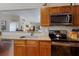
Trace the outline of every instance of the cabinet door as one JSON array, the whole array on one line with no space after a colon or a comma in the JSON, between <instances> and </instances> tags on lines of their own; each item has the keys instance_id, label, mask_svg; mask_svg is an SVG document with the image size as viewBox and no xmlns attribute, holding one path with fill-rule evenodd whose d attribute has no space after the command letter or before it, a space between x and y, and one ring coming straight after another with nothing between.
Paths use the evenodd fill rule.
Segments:
<instances>
[{"instance_id":1,"label":"cabinet door","mask_svg":"<svg viewBox=\"0 0 79 59\"><path fill-rule=\"evenodd\" d=\"M14 43L14 55L17 56L25 56L25 41L23 40L24 41L20 40L15 40Z\"/></svg>"},{"instance_id":2,"label":"cabinet door","mask_svg":"<svg viewBox=\"0 0 79 59\"><path fill-rule=\"evenodd\" d=\"M29 40L31 41L27 40L26 43L26 56L39 56L39 41L35 41L31 40L33 41Z\"/></svg>"},{"instance_id":3,"label":"cabinet door","mask_svg":"<svg viewBox=\"0 0 79 59\"><path fill-rule=\"evenodd\" d=\"M51 56L51 42L47 41L40 41L40 56Z\"/></svg>"},{"instance_id":4,"label":"cabinet door","mask_svg":"<svg viewBox=\"0 0 79 59\"><path fill-rule=\"evenodd\" d=\"M72 6L62 6L64 7L60 7L60 12L63 13L72 13Z\"/></svg>"},{"instance_id":5,"label":"cabinet door","mask_svg":"<svg viewBox=\"0 0 79 59\"><path fill-rule=\"evenodd\" d=\"M49 11L47 7L42 7L41 10L41 26L46 27L50 26L49 25L49 21L50 23L49 18Z\"/></svg>"},{"instance_id":6,"label":"cabinet door","mask_svg":"<svg viewBox=\"0 0 79 59\"><path fill-rule=\"evenodd\" d=\"M79 6L74 6L73 9L73 25L75 26L79 26Z\"/></svg>"},{"instance_id":7,"label":"cabinet door","mask_svg":"<svg viewBox=\"0 0 79 59\"><path fill-rule=\"evenodd\" d=\"M55 14L59 14L60 12L60 8L58 7L50 7L49 10L49 14L51 15Z\"/></svg>"},{"instance_id":8,"label":"cabinet door","mask_svg":"<svg viewBox=\"0 0 79 59\"><path fill-rule=\"evenodd\" d=\"M14 46L14 55L17 56L25 56L25 46Z\"/></svg>"},{"instance_id":9,"label":"cabinet door","mask_svg":"<svg viewBox=\"0 0 79 59\"><path fill-rule=\"evenodd\" d=\"M50 16L52 14L56 14L67 13L71 13L72 11L72 7L70 6L62 6L60 7L50 7L49 10Z\"/></svg>"}]
</instances>

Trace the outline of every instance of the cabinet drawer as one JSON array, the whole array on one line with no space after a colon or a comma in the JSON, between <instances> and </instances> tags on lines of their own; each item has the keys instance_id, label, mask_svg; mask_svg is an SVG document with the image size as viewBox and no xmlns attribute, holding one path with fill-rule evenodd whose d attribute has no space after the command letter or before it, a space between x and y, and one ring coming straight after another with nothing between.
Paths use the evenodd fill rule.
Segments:
<instances>
[{"instance_id":1,"label":"cabinet drawer","mask_svg":"<svg viewBox=\"0 0 79 59\"><path fill-rule=\"evenodd\" d=\"M39 41L27 40L26 43L26 45L39 45Z\"/></svg>"},{"instance_id":2,"label":"cabinet drawer","mask_svg":"<svg viewBox=\"0 0 79 59\"><path fill-rule=\"evenodd\" d=\"M16 45L25 45L25 40L15 40L14 43Z\"/></svg>"},{"instance_id":3,"label":"cabinet drawer","mask_svg":"<svg viewBox=\"0 0 79 59\"><path fill-rule=\"evenodd\" d=\"M51 42L47 41L41 41L40 44L42 46L50 46L51 44Z\"/></svg>"}]
</instances>

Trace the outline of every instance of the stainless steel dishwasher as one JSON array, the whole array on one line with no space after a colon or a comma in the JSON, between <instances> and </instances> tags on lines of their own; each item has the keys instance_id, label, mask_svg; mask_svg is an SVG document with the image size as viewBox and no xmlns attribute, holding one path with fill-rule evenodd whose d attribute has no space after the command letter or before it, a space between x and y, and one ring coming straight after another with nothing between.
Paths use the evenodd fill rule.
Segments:
<instances>
[{"instance_id":1,"label":"stainless steel dishwasher","mask_svg":"<svg viewBox=\"0 0 79 59\"><path fill-rule=\"evenodd\" d=\"M8 54L8 52L11 46L12 42L11 40L6 39L2 39L0 42L0 56L7 56Z\"/></svg>"}]
</instances>

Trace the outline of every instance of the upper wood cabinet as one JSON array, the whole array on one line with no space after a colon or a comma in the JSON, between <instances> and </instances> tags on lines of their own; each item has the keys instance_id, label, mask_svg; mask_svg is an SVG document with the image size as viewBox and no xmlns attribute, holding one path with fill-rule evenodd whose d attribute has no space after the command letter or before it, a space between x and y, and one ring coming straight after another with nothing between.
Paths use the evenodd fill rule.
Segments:
<instances>
[{"instance_id":1,"label":"upper wood cabinet","mask_svg":"<svg viewBox=\"0 0 79 59\"><path fill-rule=\"evenodd\" d=\"M26 51L25 49L26 55L27 56L39 56L39 41L34 41L32 40L28 41L30 40L26 41L26 49L25 47Z\"/></svg>"},{"instance_id":2,"label":"upper wood cabinet","mask_svg":"<svg viewBox=\"0 0 79 59\"><path fill-rule=\"evenodd\" d=\"M71 6L67 6L55 7L45 7L47 6L41 8L41 26L45 27L49 27L50 23L50 15L56 14L67 13L72 13L72 7Z\"/></svg>"},{"instance_id":3,"label":"upper wood cabinet","mask_svg":"<svg viewBox=\"0 0 79 59\"><path fill-rule=\"evenodd\" d=\"M63 6L59 7L51 7L50 6L49 11L50 16L52 14L56 14L67 13L71 13L72 11L72 7L70 6Z\"/></svg>"},{"instance_id":4,"label":"upper wood cabinet","mask_svg":"<svg viewBox=\"0 0 79 59\"><path fill-rule=\"evenodd\" d=\"M60 7L60 12L63 13L72 13L72 6L63 6L65 7Z\"/></svg>"},{"instance_id":5,"label":"upper wood cabinet","mask_svg":"<svg viewBox=\"0 0 79 59\"><path fill-rule=\"evenodd\" d=\"M49 12L50 16L52 14L57 14L58 13L59 15L60 11L60 8L58 7L51 7L49 8Z\"/></svg>"},{"instance_id":6,"label":"upper wood cabinet","mask_svg":"<svg viewBox=\"0 0 79 59\"><path fill-rule=\"evenodd\" d=\"M41 10L41 26L46 27L50 26L49 25L49 8L47 7L42 7Z\"/></svg>"},{"instance_id":7,"label":"upper wood cabinet","mask_svg":"<svg viewBox=\"0 0 79 59\"><path fill-rule=\"evenodd\" d=\"M73 10L72 8L73 12L73 26L79 26L79 6L73 6Z\"/></svg>"},{"instance_id":8,"label":"upper wood cabinet","mask_svg":"<svg viewBox=\"0 0 79 59\"><path fill-rule=\"evenodd\" d=\"M40 56L51 56L51 42L49 41L40 41Z\"/></svg>"},{"instance_id":9,"label":"upper wood cabinet","mask_svg":"<svg viewBox=\"0 0 79 59\"><path fill-rule=\"evenodd\" d=\"M67 13L71 13L72 14L73 26L79 26L79 6L78 5L76 6L67 6L55 7L45 7L41 8L41 26L47 27L46 26L48 27L50 24L50 15L56 14Z\"/></svg>"}]
</instances>

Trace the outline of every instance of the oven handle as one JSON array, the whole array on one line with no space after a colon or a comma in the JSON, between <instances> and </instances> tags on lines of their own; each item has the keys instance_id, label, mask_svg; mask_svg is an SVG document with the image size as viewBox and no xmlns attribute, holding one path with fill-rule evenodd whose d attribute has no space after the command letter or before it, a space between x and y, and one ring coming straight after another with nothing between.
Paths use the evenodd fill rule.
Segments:
<instances>
[{"instance_id":1,"label":"oven handle","mask_svg":"<svg viewBox=\"0 0 79 59\"><path fill-rule=\"evenodd\" d=\"M54 42L53 40L52 45L63 46L74 47L79 47L79 43L67 42Z\"/></svg>"}]
</instances>

